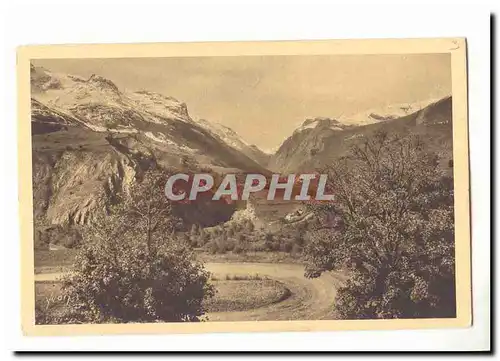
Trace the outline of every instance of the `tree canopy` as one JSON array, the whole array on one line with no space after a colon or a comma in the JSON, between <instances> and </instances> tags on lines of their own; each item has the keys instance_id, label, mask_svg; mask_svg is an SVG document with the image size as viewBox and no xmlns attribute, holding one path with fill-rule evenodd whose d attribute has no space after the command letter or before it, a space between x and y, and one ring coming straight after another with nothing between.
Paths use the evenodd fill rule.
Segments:
<instances>
[{"instance_id":1,"label":"tree canopy","mask_svg":"<svg viewBox=\"0 0 500 361\"><path fill-rule=\"evenodd\" d=\"M348 280L337 292L337 311L340 318L405 318L428 317L455 317L455 290L453 180L440 172L436 155L425 152L425 144L416 136L403 137L380 132L352 147L349 154L325 169L336 199L331 203L310 205L320 222L309 233L309 241L305 248L306 276L317 277L323 272L333 270L345 271L349 276Z\"/></svg>"}]
</instances>

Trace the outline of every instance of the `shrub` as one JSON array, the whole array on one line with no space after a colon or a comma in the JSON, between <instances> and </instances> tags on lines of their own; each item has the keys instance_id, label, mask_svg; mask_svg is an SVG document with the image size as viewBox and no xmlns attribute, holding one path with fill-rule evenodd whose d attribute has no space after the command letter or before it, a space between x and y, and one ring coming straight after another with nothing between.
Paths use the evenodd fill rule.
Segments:
<instances>
[{"instance_id":1,"label":"shrub","mask_svg":"<svg viewBox=\"0 0 500 361\"><path fill-rule=\"evenodd\" d=\"M159 197L166 175L161 173L148 173L142 181L133 187L130 200L112 208L109 215L98 218L92 226L92 232L86 232L86 242L77 255L72 273L63 280L62 290L64 298L70 300L70 311L62 321L71 323L80 322L89 323L114 322L198 321L200 316L204 314L203 299L212 296L214 292L213 287L208 283L209 275L200 263L196 262L193 254L187 246L174 241L170 236L177 227L178 221L170 214L170 206L165 197Z\"/></svg>"},{"instance_id":2,"label":"shrub","mask_svg":"<svg viewBox=\"0 0 500 361\"><path fill-rule=\"evenodd\" d=\"M210 241L206 246L206 248L210 254L215 254L219 252L219 248L218 244L214 241Z\"/></svg>"},{"instance_id":3,"label":"shrub","mask_svg":"<svg viewBox=\"0 0 500 361\"><path fill-rule=\"evenodd\" d=\"M227 239L221 238L216 241L216 242L219 254L220 253L225 253L234 249L235 245L235 241L232 239Z\"/></svg>"},{"instance_id":4,"label":"shrub","mask_svg":"<svg viewBox=\"0 0 500 361\"><path fill-rule=\"evenodd\" d=\"M75 260L74 274L63 282L63 291L67 298L73 301L72 305L77 314L71 317L82 322L143 322L166 321L195 321L204 313L202 302L205 297L212 294L212 290L207 284L210 275L198 264L185 246L177 245L161 245L152 259L143 245L129 242L116 242L113 246L100 242L87 244Z\"/></svg>"},{"instance_id":5,"label":"shrub","mask_svg":"<svg viewBox=\"0 0 500 361\"><path fill-rule=\"evenodd\" d=\"M241 243L237 243L234 248L233 251L234 253L239 254L243 253L247 250L246 249L245 245Z\"/></svg>"},{"instance_id":6,"label":"shrub","mask_svg":"<svg viewBox=\"0 0 500 361\"><path fill-rule=\"evenodd\" d=\"M260 241L254 243L249 250L251 250L255 252L260 252L268 250L265 243Z\"/></svg>"}]
</instances>

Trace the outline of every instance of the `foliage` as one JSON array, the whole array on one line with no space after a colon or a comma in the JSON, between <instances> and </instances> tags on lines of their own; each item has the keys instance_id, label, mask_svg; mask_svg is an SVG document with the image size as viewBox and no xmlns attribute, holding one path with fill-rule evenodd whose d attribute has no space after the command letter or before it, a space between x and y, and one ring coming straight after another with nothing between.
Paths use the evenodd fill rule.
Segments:
<instances>
[{"instance_id":1,"label":"foliage","mask_svg":"<svg viewBox=\"0 0 500 361\"><path fill-rule=\"evenodd\" d=\"M351 276L347 283L339 289L337 296L337 310L341 318L392 318L455 317L453 181L440 173L436 156L425 152L419 138L413 136L402 138L384 133L378 133L353 147L349 155L325 170L336 198L334 203L311 205L320 223L309 232L309 240L305 247L306 276L315 277L328 270L347 270Z\"/></svg>"},{"instance_id":2,"label":"foliage","mask_svg":"<svg viewBox=\"0 0 500 361\"><path fill-rule=\"evenodd\" d=\"M189 233L185 232L181 237L184 243L196 248L202 248L211 254L223 254L230 252L237 254L245 254L249 252L276 251L288 253L300 258L301 253L307 237L305 230L305 223L295 227L291 225L287 225L281 229L270 232L260 228L256 228L255 224L250 220L242 220L242 221L226 223L210 228L200 228L195 225Z\"/></svg>"},{"instance_id":3,"label":"foliage","mask_svg":"<svg viewBox=\"0 0 500 361\"><path fill-rule=\"evenodd\" d=\"M50 243L62 246L66 248L77 248L81 244L82 238L82 231L81 227L74 225L53 225L49 226L43 225L36 225L34 231L34 243L35 249L48 249Z\"/></svg>"},{"instance_id":4,"label":"foliage","mask_svg":"<svg viewBox=\"0 0 500 361\"><path fill-rule=\"evenodd\" d=\"M208 283L209 275L200 264L195 261L194 256L187 246L176 241L172 234L179 226L179 222L171 213L171 206L162 191L167 174L156 171L145 174L143 179L130 188L130 197L110 209L109 215L96 220L92 227L92 231L85 234L87 239L76 258L73 271L63 282L62 290L64 297L71 301L71 313L66 315L65 322L145 322L168 321L198 321L200 316L204 314L202 299L213 296L213 288Z\"/></svg>"}]
</instances>

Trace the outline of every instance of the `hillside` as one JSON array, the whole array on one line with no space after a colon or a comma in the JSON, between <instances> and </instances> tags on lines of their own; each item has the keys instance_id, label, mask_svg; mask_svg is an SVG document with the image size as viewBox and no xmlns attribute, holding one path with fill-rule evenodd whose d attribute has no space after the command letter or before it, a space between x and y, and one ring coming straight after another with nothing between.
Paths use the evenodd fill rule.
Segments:
<instances>
[{"instance_id":1,"label":"hillside","mask_svg":"<svg viewBox=\"0 0 500 361\"><path fill-rule=\"evenodd\" d=\"M189 172L201 169L222 173L229 172L256 172L266 174L267 170L255 161L214 133L207 122L203 127L192 120L185 104L171 97L146 91L130 92L121 90L110 80L94 75L87 79L63 74L54 74L48 70L31 66L31 105L34 213L36 233L40 237L62 227L84 226L90 223L98 212L104 212L115 200L118 194L126 194L126 190L141 172L158 167ZM191 206L178 206L178 214L186 218L186 224L197 223L203 225L212 225L229 219L235 210L235 206L198 202Z\"/></svg>"},{"instance_id":2,"label":"hillside","mask_svg":"<svg viewBox=\"0 0 500 361\"><path fill-rule=\"evenodd\" d=\"M200 119L195 122L213 134L227 144L241 152L254 161L263 166L266 166L270 159L270 155L265 153L255 145L248 143L232 129L219 123L211 122L204 119Z\"/></svg>"},{"instance_id":3,"label":"hillside","mask_svg":"<svg viewBox=\"0 0 500 361\"><path fill-rule=\"evenodd\" d=\"M339 121L327 118L308 119L285 141L271 158L269 165L270 170L283 172L312 170L325 165L346 152L352 144L360 139L369 135L378 130L383 130L404 134L413 133L421 135L428 147L438 153L446 164L452 157L452 97L446 97L425 107L411 114L393 119L388 119L370 124L358 126L348 124L344 124Z\"/></svg>"}]
</instances>

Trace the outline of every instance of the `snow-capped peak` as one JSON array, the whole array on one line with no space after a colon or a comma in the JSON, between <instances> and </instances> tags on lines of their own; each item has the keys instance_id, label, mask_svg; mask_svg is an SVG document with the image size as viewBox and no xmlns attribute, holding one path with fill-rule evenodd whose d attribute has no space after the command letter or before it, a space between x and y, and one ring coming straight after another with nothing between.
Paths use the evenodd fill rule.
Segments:
<instances>
[{"instance_id":1,"label":"snow-capped peak","mask_svg":"<svg viewBox=\"0 0 500 361\"><path fill-rule=\"evenodd\" d=\"M54 73L42 68L31 66L32 97L41 103L46 104L59 111L74 117L78 119L92 129L112 129L133 127L138 122L147 122L167 125L169 121L193 122L188 113L186 104L181 102L174 98L157 93L145 91L132 92L122 91L110 80L98 75L94 74L87 78L78 76Z\"/></svg>"},{"instance_id":2,"label":"snow-capped peak","mask_svg":"<svg viewBox=\"0 0 500 361\"><path fill-rule=\"evenodd\" d=\"M310 117L305 120L293 133L298 133L303 131L307 129L314 129L320 127L323 129L330 129L336 131L341 131L345 129L350 127L352 125L347 125L335 119L326 117Z\"/></svg>"},{"instance_id":3,"label":"snow-capped peak","mask_svg":"<svg viewBox=\"0 0 500 361\"><path fill-rule=\"evenodd\" d=\"M390 104L353 113L349 115L344 115L340 118L343 123L355 125L363 125L386 121L406 116L416 112L441 99L442 98L433 98L420 101L405 103Z\"/></svg>"}]
</instances>

